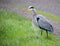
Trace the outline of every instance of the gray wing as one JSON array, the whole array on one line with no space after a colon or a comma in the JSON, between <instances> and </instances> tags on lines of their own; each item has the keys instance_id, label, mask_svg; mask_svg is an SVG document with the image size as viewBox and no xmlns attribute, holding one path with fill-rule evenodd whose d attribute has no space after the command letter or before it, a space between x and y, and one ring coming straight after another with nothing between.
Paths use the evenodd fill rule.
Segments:
<instances>
[{"instance_id":1,"label":"gray wing","mask_svg":"<svg viewBox=\"0 0 60 46\"><path fill-rule=\"evenodd\" d=\"M53 28L51 24L48 22L46 18L42 17L41 16L37 22L40 27L47 30L51 32L53 32Z\"/></svg>"}]
</instances>

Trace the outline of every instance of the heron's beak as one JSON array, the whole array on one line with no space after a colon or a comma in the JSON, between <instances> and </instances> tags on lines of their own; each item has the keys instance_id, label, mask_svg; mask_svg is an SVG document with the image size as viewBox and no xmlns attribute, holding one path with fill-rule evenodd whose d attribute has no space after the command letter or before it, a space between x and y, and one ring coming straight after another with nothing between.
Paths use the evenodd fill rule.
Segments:
<instances>
[{"instance_id":1,"label":"heron's beak","mask_svg":"<svg viewBox=\"0 0 60 46\"><path fill-rule=\"evenodd\" d=\"M28 11L28 9L27 8L23 8L22 11Z\"/></svg>"}]
</instances>

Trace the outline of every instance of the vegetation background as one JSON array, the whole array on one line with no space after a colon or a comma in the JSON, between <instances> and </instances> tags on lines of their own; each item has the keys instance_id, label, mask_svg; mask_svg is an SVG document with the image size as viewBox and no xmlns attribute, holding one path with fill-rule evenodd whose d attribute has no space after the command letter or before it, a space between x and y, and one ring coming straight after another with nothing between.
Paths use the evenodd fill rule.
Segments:
<instances>
[{"instance_id":1,"label":"vegetation background","mask_svg":"<svg viewBox=\"0 0 60 46\"><path fill-rule=\"evenodd\" d=\"M60 9L60 0L0 0L0 46L60 46L60 37L59 39L60 35L60 13L59 13L60 11L59 7ZM28 5L29 7L31 5L33 6L37 9L37 13L40 14L41 14L48 18L53 26L55 31L54 30L54 34L49 33L49 37L47 40L46 35L44 30L43 35L42 37L40 34L40 29L37 28L36 31L32 29L35 29L33 28L31 19L32 17L32 12L28 11L27 7L28 9Z\"/></svg>"}]
</instances>

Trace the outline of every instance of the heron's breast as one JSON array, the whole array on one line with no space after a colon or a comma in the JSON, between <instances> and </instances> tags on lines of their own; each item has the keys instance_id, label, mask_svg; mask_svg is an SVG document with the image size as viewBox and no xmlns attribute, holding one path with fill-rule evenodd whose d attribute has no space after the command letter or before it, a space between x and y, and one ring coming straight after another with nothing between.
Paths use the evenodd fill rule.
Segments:
<instances>
[{"instance_id":1,"label":"heron's breast","mask_svg":"<svg viewBox=\"0 0 60 46\"><path fill-rule=\"evenodd\" d=\"M34 25L38 26L38 23L36 18L35 18L31 21L33 21Z\"/></svg>"}]
</instances>

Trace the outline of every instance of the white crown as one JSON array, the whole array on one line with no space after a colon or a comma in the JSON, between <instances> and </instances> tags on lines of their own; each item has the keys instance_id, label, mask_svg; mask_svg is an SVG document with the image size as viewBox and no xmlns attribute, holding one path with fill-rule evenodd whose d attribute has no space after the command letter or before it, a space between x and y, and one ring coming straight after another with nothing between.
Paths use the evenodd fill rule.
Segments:
<instances>
[{"instance_id":1,"label":"white crown","mask_svg":"<svg viewBox=\"0 0 60 46\"><path fill-rule=\"evenodd\" d=\"M32 6L27 7L30 8L34 6Z\"/></svg>"}]
</instances>

